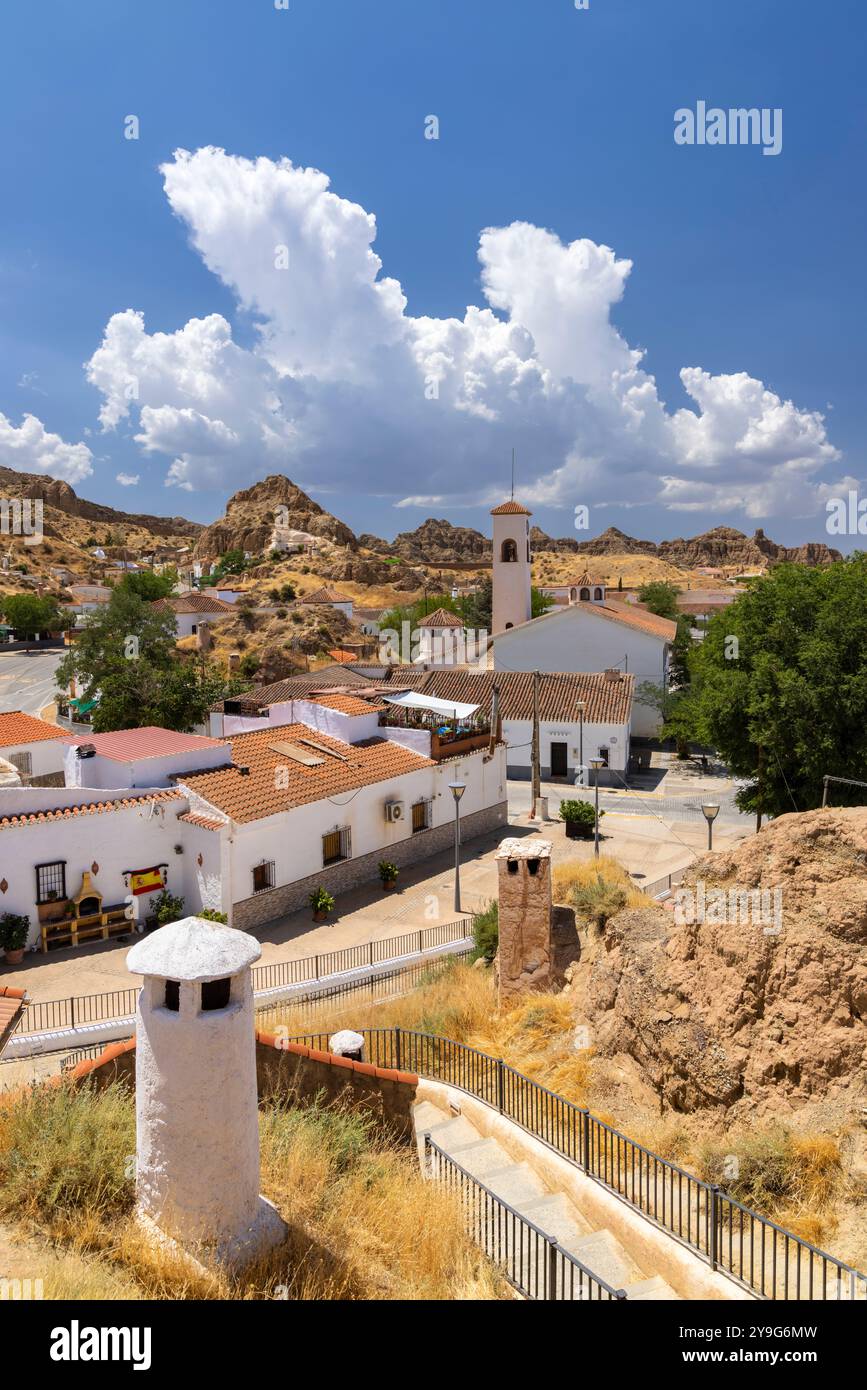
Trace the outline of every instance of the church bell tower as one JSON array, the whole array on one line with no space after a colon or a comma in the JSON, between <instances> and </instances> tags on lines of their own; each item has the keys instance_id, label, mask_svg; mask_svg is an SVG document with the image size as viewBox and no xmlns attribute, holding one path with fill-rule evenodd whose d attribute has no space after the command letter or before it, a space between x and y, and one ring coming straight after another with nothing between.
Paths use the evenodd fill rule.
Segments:
<instances>
[{"instance_id":1,"label":"church bell tower","mask_svg":"<svg viewBox=\"0 0 867 1390\"><path fill-rule=\"evenodd\" d=\"M512 499L493 509L493 591L492 634L496 635L507 629L529 620L531 615L530 511L518 502Z\"/></svg>"}]
</instances>

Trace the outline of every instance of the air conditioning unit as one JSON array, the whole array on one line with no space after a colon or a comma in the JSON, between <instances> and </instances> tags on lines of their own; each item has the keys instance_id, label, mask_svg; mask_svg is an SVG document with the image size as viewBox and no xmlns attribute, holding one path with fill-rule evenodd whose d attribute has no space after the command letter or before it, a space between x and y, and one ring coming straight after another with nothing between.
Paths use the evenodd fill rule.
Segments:
<instances>
[{"instance_id":1,"label":"air conditioning unit","mask_svg":"<svg viewBox=\"0 0 867 1390\"><path fill-rule=\"evenodd\" d=\"M388 822L399 822L405 818L405 807L403 802L399 801L387 801L385 804L385 817Z\"/></svg>"}]
</instances>

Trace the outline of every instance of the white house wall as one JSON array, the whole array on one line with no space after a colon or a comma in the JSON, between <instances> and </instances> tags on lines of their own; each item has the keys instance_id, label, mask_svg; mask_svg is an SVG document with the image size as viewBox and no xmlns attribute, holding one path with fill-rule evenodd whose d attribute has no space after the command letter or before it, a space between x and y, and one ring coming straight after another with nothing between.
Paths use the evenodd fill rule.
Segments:
<instances>
[{"instance_id":1,"label":"white house wall","mask_svg":"<svg viewBox=\"0 0 867 1390\"><path fill-rule=\"evenodd\" d=\"M2 756L11 761L14 756L29 753L31 757L31 765L30 776L35 777L60 774L64 772L64 754L68 746L58 739L47 739L2 748Z\"/></svg>"},{"instance_id":2,"label":"white house wall","mask_svg":"<svg viewBox=\"0 0 867 1390\"><path fill-rule=\"evenodd\" d=\"M92 878L107 907L123 903L129 891L124 883L123 870L142 869L161 863L168 864L168 890L185 895L187 911L194 911L203 905L197 897L194 877L189 874L188 854L176 855L173 847L186 839L182 831L194 828L178 823L177 813L186 809L186 801L180 800L134 807L0 830L0 863L8 888L0 899L0 910L29 915L31 926L28 945L39 943L38 911L36 904L36 865L66 861L66 893L71 897L78 894L84 871L92 872L93 862L100 866ZM149 894L138 898L140 916L145 916L151 899ZM219 836L211 834L217 855Z\"/></svg>"},{"instance_id":3,"label":"white house wall","mask_svg":"<svg viewBox=\"0 0 867 1390\"><path fill-rule=\"evenodd\" d=\"M585 721L583 733L583 753L585 767L601 748L609 748L609 777L602 776L599 781L611 781L619 785L626 772L629 754L629 726L621 724L591 724ZM553 741L567 743L568 777L572 782L579 763L579 752L581 745L580 727L578 722L562 722L540 720L540 762L542 779L550 778L551 759L550 746ZM508 760L509 776L529 778L531 771L531 754L532 724L530 720L505 720L503 722L503 733L508 746ZM619 773L622 777L612 777L610 773Z\"/></svg>"},{"instance_id":4,"label":"white house wall","mask_svg":"<svg viewBox=\"0 0 867 1390\"><path fill-rule=\"evenodd\" d=\"M205 748L124 762L98 754L89 758L78 758L74 747L66 747L65 762L66 784L71 787L102 789L116 788L169 787L173 774L211 769L228 764L231 760L229 745Z\"/></svg>"},{"instance_id":5,"label":"white house wall","mask_svg":"<svg viewBox=\"0 0 867 1390\"><path fill-rule=\"evenodd\" d=\"M412 837L411 806L421 799L431 800L431 828L454 822L454 800L447 783L464 780L468 787L461 800L462 818L503 802L506 798L505 751L500 745L493 760L477 753L399 776L334 799L315 802L269 818L236 826L231 837L231 893L234 904L252 895L252 868L264 861L274 861L274 885L279 887L322 870L322 836L337 828L350 827L352 860L375 852L387 859L390 848ZM390 800L404 802L405 818L398 822L385 821L385 802Z\"/></svg>"},{"instance_id":6,"label":"white house wall","mask_svg":"<svg viewBox=\"0 0 867 1390\"><path fill-rule=\"evenodd\" d=\"M666 674L666 643L659 638L586 611L590 605L576 604L517 629L502 632L494 640L494 667L501 670L555 672L599 672L615 667L634 675L636 688L644 681L662 684ZM635 699L630 729L636 735L653 736L660 726L659 712Z\"/></svg>"}]
</instances>

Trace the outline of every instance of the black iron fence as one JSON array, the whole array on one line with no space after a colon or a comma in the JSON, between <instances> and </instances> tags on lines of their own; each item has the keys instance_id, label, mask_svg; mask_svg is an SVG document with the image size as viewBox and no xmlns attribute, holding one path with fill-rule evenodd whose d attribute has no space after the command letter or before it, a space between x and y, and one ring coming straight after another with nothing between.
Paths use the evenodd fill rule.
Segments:
<instances>
[{"instance_id":1,"label":"black iron fence","mask_svg":"<svg viewBox=\"0 0 867 1390\"><path fill-rule=\"evenodd\" d=\"M467 1231L492 1262L499 1267L510 1284L529 1299L565 1301L625 1301L627 1297L625 1290L616 1290L591 1271L549 1235L473 1176L425 1134L424 1139L424 1170L426 1175L442 1183L459 1204Z\"/></svg>"},{"instance_id":2,"label":"black iron fence","mask_svg":"<svg viewBox=\"0 0 867 1390\"><path fill-rule=\"evenodd\" d=\"M332 976L435 950L472 937L473 917L464 918L339 950L252 968L253 992L261 993L301 984L319 982ZM31 1002L23 1012L13 1033L17 1035L39 1034L125 1018L135 1014L138 986L125 989L47 1001Z\"/></svg>"},{"instance_id":3,"label":"black iron fence","mask_svg":"<svg viewBox=\"0 0 867 1390\"><path fill-rule=\"evenodd\" d=\"M763 1299L867 1301L867 1276L747 1207L717 1185L706 1182L656 1154L573 1103L531 1080L499 1059L448 1038L397 1028L363 1030L367 1061L427 1076L469 1093L488 1104L552 1148L720 1272ZM292 1039L327 1051L328 1035L321 1033Z\"/></svg>"}]
</instances>

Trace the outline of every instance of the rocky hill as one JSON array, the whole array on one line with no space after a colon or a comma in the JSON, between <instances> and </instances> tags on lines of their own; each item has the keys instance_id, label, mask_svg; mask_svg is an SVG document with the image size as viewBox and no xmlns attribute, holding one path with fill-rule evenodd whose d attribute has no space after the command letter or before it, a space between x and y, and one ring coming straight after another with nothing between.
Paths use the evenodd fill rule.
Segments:
<instances>
[{"instance_id":1,"label":"rocky hill","mask_svg":"<svg viewBox=\"0 0 867 1390\"><path fill-rule=\"evenodd\" d=\"M42 498L47 510L97 523L101 526L147 532L152 536L171 539L196 537L203 528L200 524L181 517L162 517L145 514L127 513L78 497L73 488L64 481L41 475L28 474L0 466L0 497Z\"/></svg>"},{"instance_id":2,"label":"rocky hill","mask_svg":"<svg viewBox=\"0 0 867 1390\"><path fill-rule=\"evenodd\" d=\"M350 528L329 513L287 478L281 475L270 475L249 488L237 492L228 500L224 517L203 529L198 536L195 552L197 557L215 559L229 550L239 548L257 554L266 549L270 542L278 514L286 527L351 550L358 549L358 541Z\"/></svg>"},{"instance_id":3,"label":"rocky hill","mask_svg":"<svg viewBox=\"0 0 867 1390\"><path fill-rule=\"evenodd\" d=\"M867 807L787 814L730 850L702 858L693 866L681 896L664 908L626 910L609 921L586 986L586 1006L598 1054L632 1059L668 1110L690 1112L722 1108L744 1116L811 1114L817 1122L861 1125L867 1082ZM739 896L754 889L767 893L762 917ZM725 889L725 904L713 894Z\"/></svg>"}]
</instances>

